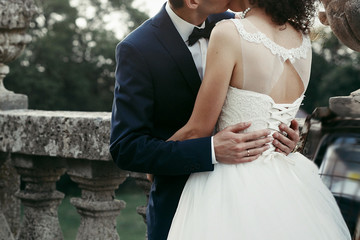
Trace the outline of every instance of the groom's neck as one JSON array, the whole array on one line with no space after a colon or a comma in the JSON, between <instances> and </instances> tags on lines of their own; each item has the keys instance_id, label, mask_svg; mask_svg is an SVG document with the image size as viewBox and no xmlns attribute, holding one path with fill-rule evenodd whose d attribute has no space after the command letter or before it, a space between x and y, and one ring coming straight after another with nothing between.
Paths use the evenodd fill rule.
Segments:
<instances>
[{"instance_id":1,"label":"groom's neck","mask_svg":"<svg viewBox=\"0 0 360 240\"><path fill-rule=\"evenodd\" d=\"M186 6L180 8L176 8L176 10L170 3L170 7L174 12L175 14L185 21L197 26L199 26L205 21L208 16L208 15L203 14L199 13L197 9L191 9Z\"/></svg>"}]
</instances>

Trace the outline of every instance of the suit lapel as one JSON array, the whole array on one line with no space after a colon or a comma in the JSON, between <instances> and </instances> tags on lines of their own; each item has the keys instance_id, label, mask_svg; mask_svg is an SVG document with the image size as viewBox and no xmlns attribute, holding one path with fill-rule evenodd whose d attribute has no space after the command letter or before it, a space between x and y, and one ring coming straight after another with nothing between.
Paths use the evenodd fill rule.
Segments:
<instances>
[{"instance_id":1,"label":"suit lapel","mask_svg":"<svg viewBox=\"0 0 360 240\"><path fill-rule=\"evenodd\" d=\"M201 82L198 72L193 59L191 53L178 32L172 22L165 9L165 4L161 11L153 18L152 25L156 28L155 33L158 39L167 50L177 64L184 78L187 82L193 93L196 96L198 92Z\"/></svg>"}]
</instances>

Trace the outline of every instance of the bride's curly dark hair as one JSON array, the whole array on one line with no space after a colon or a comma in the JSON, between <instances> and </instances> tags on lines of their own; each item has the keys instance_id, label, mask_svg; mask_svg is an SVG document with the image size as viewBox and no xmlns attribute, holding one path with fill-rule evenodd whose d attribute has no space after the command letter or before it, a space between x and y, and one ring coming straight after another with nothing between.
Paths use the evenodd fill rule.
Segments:
<instances>
[{"instance_id":1,"label":"bride's curly dark hair","mask_svg":"<svg viewBox=\"0 0 360 240\"><path fill-rule=\"evenodd\" d=\"M272 21L279 25L283 25L288 22L290 24L296 29L304 33L309 33L310 28L312 24L315 13L318 0L249 0L250 4L257 6L261 8L264 8L266 13L272 17Z\"/></svg>"}]
</instances>

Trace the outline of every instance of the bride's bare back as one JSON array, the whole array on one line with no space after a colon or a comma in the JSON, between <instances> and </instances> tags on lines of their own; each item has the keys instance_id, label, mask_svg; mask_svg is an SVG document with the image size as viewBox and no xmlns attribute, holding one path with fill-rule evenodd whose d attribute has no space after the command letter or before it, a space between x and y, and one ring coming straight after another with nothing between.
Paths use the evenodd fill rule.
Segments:
<instances>
[{"instance_id":1,"label":"bride's bare back","mask_svg":"<svg viewBox=\"0 0 360 240\"><path fill-rule=\"evenodd\" d=\"M236 19L230 20L221 24L231 24L229 21L233 22L236 29L240 36L236 40L238 43L233 53L240 55L237 59L230 82L231 86L268 95L277 103L292 103L303 94L308 84L310 75L311 53L310 42L308 38L297 31L290 25L284 26L277 26L255 16L251 16L245 19Z\"/></svg>"}]
</instances>

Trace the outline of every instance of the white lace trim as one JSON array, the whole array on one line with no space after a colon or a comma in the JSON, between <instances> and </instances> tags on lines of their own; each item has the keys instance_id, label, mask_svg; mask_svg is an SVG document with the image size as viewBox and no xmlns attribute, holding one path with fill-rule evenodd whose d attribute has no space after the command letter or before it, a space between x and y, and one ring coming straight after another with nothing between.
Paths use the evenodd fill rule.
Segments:
<instances>
[{"instance_id":1,"label":"white lace trim","mask_svg":"<svg viewBox=\"0 0 360 240\"><path fill-rule=\"evenodd\" d=\"M242 23L241 24L241 19L229 19L234 23L237 28L240 35L246 40L250 42L257 43L261 43L272 52L272 54L280 56L284 62L289 59L292 64L296 59L305 58L307 57L308 50L311 49L311 43L309 37L303 34L303 41L301 47L295 48L287 49L277 44L271 40L264 34L262 32L250 33L246 31Z\"/></svg>"}]
</instances>

